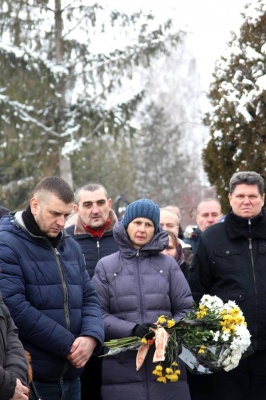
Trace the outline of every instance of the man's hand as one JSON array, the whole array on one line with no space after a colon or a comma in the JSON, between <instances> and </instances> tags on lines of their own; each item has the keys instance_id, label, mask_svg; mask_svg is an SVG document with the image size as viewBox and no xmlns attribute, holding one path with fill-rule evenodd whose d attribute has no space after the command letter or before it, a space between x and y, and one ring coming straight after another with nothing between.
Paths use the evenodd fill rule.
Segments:
<instances>
[{"instance_id":1,"label":"man's hand","mask_svg":"<svg viewBox=\"0 0 266 400\"><path fill-rule=\"evenodd\" d=\"M23 385L19 379L16 379L16 384L15 391L13 397L9 400L28 400L29 396L29 388Z\"/></svg>"},{"instance_id":2,"label":"man's hand","mask_svg":"<svg viewBox=\"0 0 266 400\"><path fill-rule=\"evenodd\" d=\"M72 345L70 352L67 358L70 363L77 368L81 368L84 366L91 356L97 344L97 340L92 337L85 337L81 336L81 337L76 338Z\"/></svg>"}]
</instances>

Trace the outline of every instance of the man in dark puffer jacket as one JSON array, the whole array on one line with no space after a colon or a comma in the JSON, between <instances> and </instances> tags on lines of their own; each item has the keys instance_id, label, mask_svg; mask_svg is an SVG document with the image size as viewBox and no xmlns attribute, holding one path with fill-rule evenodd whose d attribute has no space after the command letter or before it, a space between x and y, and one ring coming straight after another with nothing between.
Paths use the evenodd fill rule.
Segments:
<instances>
[{"instance_id":1,"label":"man in dark puffer jacket","mask_svg":"<svg viewBox=\"0 0 266 400\"><path fill-rule=\"evenodd\" d=\"M85 258L87 270L91 278L93 277L96 264L103 257L118 251L118 246L113 237L113 227L117 219L112 207L112 200L108 196L106 189L103 185L96 183L89 183L76 190L74 209L78 216L76 224L67 228L67 232L80 244ZM101 397L101 369L102 359L96 356L92 356L86 365L81 377L81 400L99 400Z\"/></svg>"},{"instance_id":2,"label":"man in dark puffer jacket","mask_svg":"<svg viewBox=\"0 0 266 400\"><path fill-rule=\"evenodd\" d=\"M198 303L203 294L217 295L225 302L231 300L236 302L243 312L249 330L251 334L251 340L254 353L242 359L237 367L229 372L221 371L213 374L214 392L213 400L264 400L266 391L266 217L262 209L264 202L264 180L257 172L237 172L231 177L229 198L231 209L225 218L224 222L216 224L205 230L200 238L196 254L191 266L189 282L194 299Z\"/></svg>"},{"instance_id":3,"label":"man in dark puffer jacket","mask_svg":"<svg viewBox=\"0 0 266 400\"><path fill-rule=\"evenodd\" d=\"M4 299L19 330L20 338L25 348L31 355L34 381L38 392L43 400L59 400L63 397L67 400L80 400L80 383L79 378L84 366L92 354L101 350L104 336L99 300L85 268L84 258L78 244L63 230L67 216L72 212L74 195L69 185L59 177L48 177L39 182L34 191L29 207L25 211L2 217L0 228L0 286ZM29 399L34 399L33 393Z\"/></svg>"}]
</instances>

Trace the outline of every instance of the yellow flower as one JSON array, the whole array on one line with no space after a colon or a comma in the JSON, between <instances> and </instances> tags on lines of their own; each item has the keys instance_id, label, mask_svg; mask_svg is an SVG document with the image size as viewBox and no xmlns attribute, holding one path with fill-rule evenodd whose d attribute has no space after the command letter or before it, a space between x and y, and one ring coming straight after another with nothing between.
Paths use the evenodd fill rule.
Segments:
<instances>
[{"instance_id":1,"label":"yellow flower","mask_svg":"<svg viewBox=\"0 0 266 400\"><path fill-rule=\"evenodd\" d=\"M164 383L166 383L166 379L163 375L162 377L158 377L156 380L156 381Z\"/></svg>"},{"instance_id":2,"label":"yellow flower","mask_svg":"<svg viewBox=\"0 0 266 400\"><path fill-rule=\"evenodd\" d=\"M202 345L198 351L199 354L204 354L206 350L206 346L204 345Z\"/></svg>"},{"instance_id":3,"label":"yellow flower","mask_svg":"<svg viewBox=\"0 0 266 400\"><path fill-rule=\"evenodd\" d=\"M152 372L152 374L153 374L160 377L161 375L162 377L162 371L154 369Z\"/></svg>"},{"instance_id":4,"label":"yellow flower","mask_svg":"<svg viewBox=\"0 0 266 400\"><path fill-rule=\"evenodd\" d=\"M173 374L173 369L171 368L166 368L165 371L167 374Z\"/></svg>"},{"instance_id":5,"label":"yellow flower","mask_svg":"<svg viewBox=\"0 0 266 400\"><path fill-rule=\"evenodd\" d=\"M168 374L170 375L165 375L166 378L172 382L174 382L178 381L179 377L178 379L178 375L174 374Z\"/></svg>"},{"instance_id":6,"label":"yellow flower","mask_svg":"<svg viewBox=\"0 0 266 400\"><path fill-rule=\"evenodd\" d=\"M174 319L169 319L167 322L167 328L173 328L171 327L175 326L175 322Z\"/></svg>"},{"instance_id":7,"label":"yellow flower","mask_svg":"<svg viewBox=\"0 0 266 400\"><path fill-rule=\"evenodd\" d=\"M229 311L231 315L236 317L237 316L240 314L240 309L238 307L234 307L236 308L233 308Z\"/></svg>"},{"instance_id":8,"label":"yellow flower","mask_svg":"<svg viewBox=\"0 0 266 400\"><path fill-rule=\"evenodd\" d=\"M142 345L143 344L147 344L147 339L143 338L141 340Z\"/></svg>"},{"instance_id":9,"label":"yellow flower","mask_svg":"<svg viewBox=\"0 0 266 400\"><path fill-rule=\"evenodd\" d=\"M197 312L196 313L196 319L200 319L207 315L208 311L208 310L205 306L201 305L200 305Z\"/></svg>"},{"instance_id":10,"label":"yellow flower","mask_svg":"<svg viewBox=\"0 0 266 400\"><path fill-rule=\"evenodd\" d=\"M172 366L178 366L178 364L175 360L173 363L172 361Z\"/></svg>"},{"instance_id":11,"label":"yellow flower","mask_svg":"<svg viewBox=\"0 0 266 400\"><path fill-rule=\"evenodd\" d=\"M163 315L158 318L158 323L160 324L164 324L166 321L166 317Z\"/></svg>"},{"instance_id":12,"label":"yellow flower","mask_svg":"<svg viewBox=\"0 0 266 400\"><path fill-rule=\"evenodd\" d=\"M153 374L159 377L162 377L163 373L162 374L163 368L160 364L158 365L156 365L155 369L152 371L152 375Z\"/></svg>"}]
</instances>

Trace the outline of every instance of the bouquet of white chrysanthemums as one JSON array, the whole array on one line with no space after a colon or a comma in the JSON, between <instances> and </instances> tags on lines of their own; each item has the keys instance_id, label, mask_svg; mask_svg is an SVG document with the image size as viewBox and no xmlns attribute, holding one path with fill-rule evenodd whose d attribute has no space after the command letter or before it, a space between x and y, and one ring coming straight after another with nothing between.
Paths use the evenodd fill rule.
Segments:
<instances>
[{"instance_id":1,"label":"bouquet of white chrysanthemums","mask_svg":"<svg viewBox=\"0 0 266 400\"><path fill-rule=\"evenodd\" d=\"M236 367L250 345L250 335L242 312L233 300L226 303L216 296L204 295L201 300L198 308L193 311L188 317L203 324L197 327L201 335L191 336L189 332L182 337L182 343L194 356L196 360L194 367L197 368L201 366L208 368L210 373L223 368L226 372Z\"/></svg>"},{"instance_id":2,"label":"bouquet of white chrysanthemums","mask_svg":"<svg viewBox=\"0 0 266 400\"><path fill-rule=\"evenodd\" d=\"M198 307L194 306L194 310L186 314L180 321L176 322L171 317L163 315L159 317L156 323L157 327L154 330L154 339L147 340L144 338L133 337L118 339L114 339L104 344L109 350L104 356L117 354L121 351L132 350L137 350L136 365L139 370L151 345L155 351L153 361L158 363L153 372L157 376L157 380L161 382L176 381L180 373L178 366L178 355L188 366L194 373L212 373L222 369L228 371L236 367L250 345L250 335L242 312L233 300L226 303L216 296L204 295L201 300ZM142 360L140 365L138 359Z\"/></svg>"}]
</instances>

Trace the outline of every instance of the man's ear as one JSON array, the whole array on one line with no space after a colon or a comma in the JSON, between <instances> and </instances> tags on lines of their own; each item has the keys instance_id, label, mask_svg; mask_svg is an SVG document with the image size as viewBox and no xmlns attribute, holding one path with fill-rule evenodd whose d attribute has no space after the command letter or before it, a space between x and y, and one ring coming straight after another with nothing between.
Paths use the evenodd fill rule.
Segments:
<instances>
[{"instance_id":1,"label":"man's ear","mask_svg":"<svg viewBox=\"0 0 266 400\"><path fill-rule=\"evenodd\" d=\"M37 200L34 196L30 201L31 214L32 213L34 215L36 215L38 209L39 203L38 198Z\"/></svg>"},{"instance_id":2,"label":"man's ear","mask_svg":"<svg viewBox=\"0 0 266 400\"><path fill-rule=\"evenodd\" d=\"M73 204L73 209L76 214L78 214L79 209L78 206L79 205Z\"/></svg>"},{"instance_id":3,"label":"man's ear","mask_svg":"<svg viewBox=\"0 0 266 400\"><path fill-rule=\"evenodd\" d=\"M112 200L110 197L107 201L109 205L110 210L112 207Z\"/></svg>"}]
</instances>

